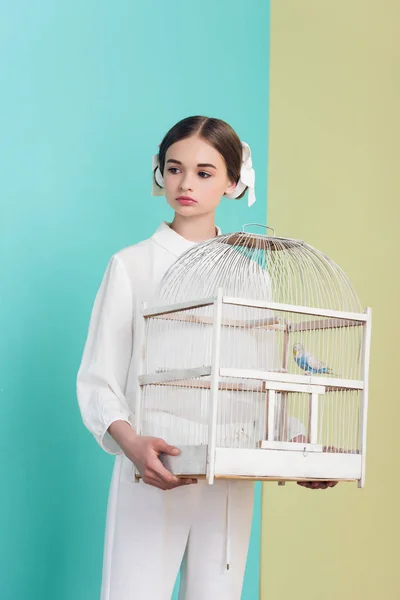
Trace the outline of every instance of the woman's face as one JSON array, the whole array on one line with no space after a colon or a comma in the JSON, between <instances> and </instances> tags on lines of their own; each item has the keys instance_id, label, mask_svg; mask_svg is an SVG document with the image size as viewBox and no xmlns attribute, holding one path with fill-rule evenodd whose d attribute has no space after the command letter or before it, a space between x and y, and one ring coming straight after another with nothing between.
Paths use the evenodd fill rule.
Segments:
<instances>
[{"instance_id":1,"label":"woman's face","mask_svg":"<svg viewBox=\"0 0 400 600\"><path fill-rule=\"evenodd\" d=\"M175 212L183 216L200 215L214 212L224 194L232 192L237 185L233 182L229 181L225 161L221 154L207 142L198 136L193 136L175 143L169 147L166 156L164 172L164 185L165 193L168 203Z\"/></svg>"}]
</instances>

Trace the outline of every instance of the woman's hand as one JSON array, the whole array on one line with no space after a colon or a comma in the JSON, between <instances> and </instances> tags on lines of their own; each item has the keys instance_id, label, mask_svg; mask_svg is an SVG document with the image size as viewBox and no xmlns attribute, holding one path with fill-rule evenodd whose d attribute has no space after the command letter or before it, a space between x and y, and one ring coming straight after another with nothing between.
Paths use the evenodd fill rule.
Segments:
<instances>
[{"instance_id":1,"label":"woman's hand","mask_svg":"<svg viewBox=\"0 0 400 600\"><path fill-rule=\"evenodd\" d=\"M310 489L326 489L330 487L335 487L338 482L336 481L299 481L296 483L300 486ZM291 442L303 443L307 443L307 438L303 435L299 435L292 439ZM325 452L331 452L336 450L332 447L324 447L323 450Z\"/></svg>"},{"instance_id":2,"label":"woman's hand","mask_svg":"<svg viewBox=\"0 0 400 600\"><path fill-rule=\"evenodd\" d=\"M137 468L142 478L144 483L158 488L162 490L168 490L188 484L197 483L197 479L180 479L168 471L163 465L159 459L159 454L164 453L175 456L180 453L179 449L168 444L163 439L154 437L137 435L131 426L127 423L123 421L116 421L110 426L109 431L112 436L117 442L127 457Z\"/></svg>"},{"instance_id":3,"label":"woman's hand","mask_svg":"<svg viewBox=\"0 0 400 600\"><path fill-rule=\"evenodd\" d=\"M296 483L300 486L305 487L309 489L326 489L330 487L334 487L336 486L338 482L336 481L299 481Z\"/></svg>"},{"instance_id":4,"label":"woman's hand","mask_svg":"<svg viewBox=\"0 0 400 600\"><path fill-rule=\"evenodd\" d=\"M198 482L194 479L180 479L168 471L163 465L159 459L160 453L164 453L174 456L179 454L179 449L168 444L162 439L154 437L136 436L136 438L126 450L127 457L134 463L142 477L144 483L148 484L163 490L169 490L180 486Z\"/></svg>"}]
</instances>

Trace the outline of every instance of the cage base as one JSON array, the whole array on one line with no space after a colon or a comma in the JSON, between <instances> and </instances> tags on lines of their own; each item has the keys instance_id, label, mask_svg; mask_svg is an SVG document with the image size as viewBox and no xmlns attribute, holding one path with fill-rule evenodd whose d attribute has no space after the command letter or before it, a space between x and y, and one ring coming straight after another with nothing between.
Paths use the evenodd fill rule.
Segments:
<instances>
[{"instance_id":1,"label":"cage base","mask_svg":"<svg viewBox=\"0 0 400 600\"><path fill-rule=\"evenodd\" d=\"M358 454L349 454L330 452L302 452L285 450L216 448L215 457L215 479L246 479L272 481L357 481L361 479L362 456ZM160 460L169 471L179 477L186 477L205 478L207 470L207 445L200 446L180 446L181 453L177 456L160 455Z\"/></svg>"}]
</instances>

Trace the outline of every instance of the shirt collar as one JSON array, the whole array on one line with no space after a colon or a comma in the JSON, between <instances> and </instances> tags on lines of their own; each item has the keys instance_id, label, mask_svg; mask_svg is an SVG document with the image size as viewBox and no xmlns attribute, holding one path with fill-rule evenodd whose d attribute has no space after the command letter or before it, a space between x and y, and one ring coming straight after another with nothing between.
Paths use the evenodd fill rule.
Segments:
<instances>
[{"instance_id":1,"label":"shirt collar","mask_svg":"<svg viewBox=\"0 0 400 600\"><path fill-rule=\"evenodd\" d=\"M162 222L152 237L154 241L164 248L168 250L178 257L186 251L197 244L199 242L194 242L186 239L172 229L167 222ZM217 226L217 231L218 235L221 235L221 229Z\"/></svg>"}]
</instances>

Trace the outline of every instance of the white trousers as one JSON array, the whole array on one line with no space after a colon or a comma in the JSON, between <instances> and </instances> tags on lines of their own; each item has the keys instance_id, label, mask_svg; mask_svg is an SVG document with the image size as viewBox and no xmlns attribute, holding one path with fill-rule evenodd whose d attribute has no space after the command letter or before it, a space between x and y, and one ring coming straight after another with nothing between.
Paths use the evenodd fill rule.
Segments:
<instances>
[{"instance_id":1,"label":"white trousers","mask_svg":"<svg viewBox=\"0 0 400 600\"><path fill-rule=\"evenodd\" d=\"M178 572L182 563L181 582L179 600L240 600L249 542L252 517L254 484L250 481L233 481L219 480L210 486L204 481L165 492L140 482L135 484L132 479L132 463L124 456L117 456L110 491L107 520L101 600L170 600ZM227 571L227 551L230 567Z\"/></svg>"}]
</instances>

